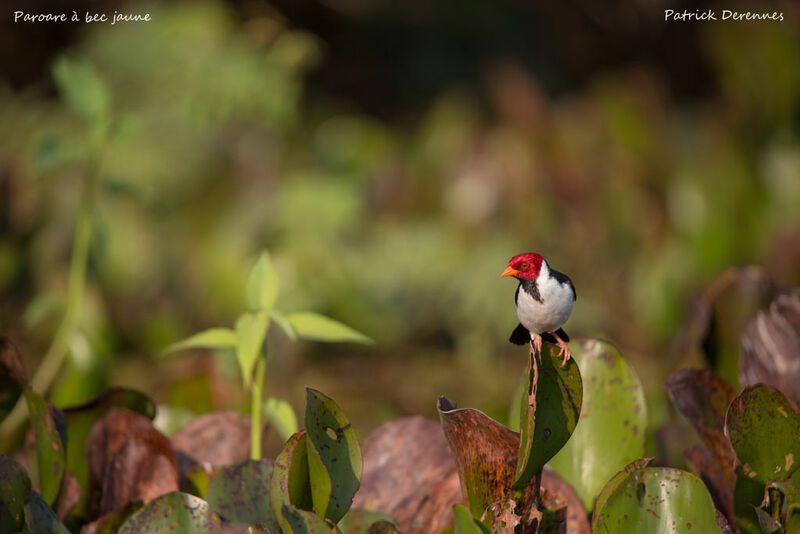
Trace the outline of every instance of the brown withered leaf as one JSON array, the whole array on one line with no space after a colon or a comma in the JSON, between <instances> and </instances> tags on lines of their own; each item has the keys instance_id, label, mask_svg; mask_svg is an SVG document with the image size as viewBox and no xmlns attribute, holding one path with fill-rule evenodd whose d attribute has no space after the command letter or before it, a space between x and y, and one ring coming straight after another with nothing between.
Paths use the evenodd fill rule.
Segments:
<instances>
[{"instance_id":1,"label":"brown withered leaf","mask_svg":"<svg viewBox=\"0 0 800 534\"><path fill-rule=\"evenodd\" d=\"M707 369L698 370L684 369L670 375L664 383L676 408L693 426L706 446L715 456L729 486L733 487L734 479L735 454L730 442L724 434L725 415L730 402L736 398L736 391L728 382Z\"/></svg>"},{"instance_id":2,"label":"brown withered leaf","mask_svg":"<svg viewBox=\"0 0 800 534\"><path fill-rule=\"evenodd\" d=\"M800 402L800 288L782 293L773 300L767 312L759 312L747 325L741 339L741 353L739 371L739 378L743 387L761 382L774 386L796 402Z\"/></svg>"},{"instance_id":3,"label":"brown withered leaf","mask_svg":"<svg viewBox=\"0 0 800 534\"><path fill-rule=\"evenodd\" d=\"M704 482L718 510L733 524L734 519L733 488L727 480L725 475L714 455L702 446L696 445L684 451L684 458L689 469Z\"/></svg>"},{"instance_id":4,"label":"brown withered leaf","mask_svg":"<svg viewBox=\"0 0 800 534\"><path fill-rule=\"evenodd\" d=\"M379 511L390 515L397 524L399 531L409 534L437 534L444 528L452 524L452 505L462 502L457 472L441 427L437 422L418 416L398 419L380 426L367 437L362 448L363 466L361 485L353 500L352 508L361 508Z\"/></svg>"},{"instance_id":5,"label":"brown withered leaf","mask_svg":"<svg viewBox=\"0 0 800 534\"><path fill-rule=\"evenodd\" d=\"M153 440L133 439L123 444L113 455L106 467L101 496L100 513L106 514L123 507L132 501L142 501L146 503L158 496L178 490L178 471L173 454L164 453L163 449L153 447Z\"/></svg>"},{"instance_id":6,"label":"brown withered leaf","mask_svg":"<svg viewBox=\"0 0 800 534\"><path fill-rule=\"evenodd\" d=\"M240 412L226 411L206 414L194 419L172 436L171 442L174 449L189 456L198 462L204 462L214 466L228 465L246 460L250 454L250 421L248 416Z\"/></svg>"},{"instance_id":7,"label":"brown withered leaf","mask_svg":"<svg viewBox=\"0 0 800 534\"><path fill-rule=\"evenodd\" d=\"M123 506L132 500L149 500L163 493L178 490L178 470L177 459L168 439L152 426L150 419L125 409L113 408L94 424L87 438L86 455L89 471L89 501L88 518L94 519Z\"/></svg>"},{"instance_id":8,"label":"brown withered leaf","mask_svg":"<svg viewBox=\"0 0 800 534\"><path fill-rule=\"evenodd\" d=\"M17 349L13 343L5 337L0 336L0 420L2 420L9 414L16 404L21 395L27 381L25 375L24 369L20 355Z\"/></svg>"},{"instance_id":9,"label":"brown withered leaf","mask_svg":"<svg viewBox=\"0 0 800 534\"><path fill-rule=\"evenodd\" d=\"M67 471L64 477L60 494L58 499L56 512L59 519L63 521L80 500L83 492L80 484L76 478Z\"/></svg>"},{"instance_id":10,"label":"brown withered leaf","mask_svg":"<svg viewBox=\"0 0 800 534\"><path fill-rule=\"evenodd\" d=\"M467 408L457 409L452 401L444 397L439 397L438 407L443 431L454 457L460 478L464 497L474 515L480 517L487 506L493 503L504 500L509 494L514 481L519 445L519 434L490 418L479 410Z\"/></svg>"}]
</instances>

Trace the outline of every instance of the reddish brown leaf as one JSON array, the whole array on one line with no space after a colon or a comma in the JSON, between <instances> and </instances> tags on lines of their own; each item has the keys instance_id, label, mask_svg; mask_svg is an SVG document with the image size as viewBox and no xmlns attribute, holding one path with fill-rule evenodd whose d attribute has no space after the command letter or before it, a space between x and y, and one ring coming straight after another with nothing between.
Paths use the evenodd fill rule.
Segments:
<instances>
[{"instance_id":1,"label":"reddish brown leaf","mask_svg":"<svg viewBox=\"0 0 800 534\"><path fill-rule=\"evenodd\" d=\"M549 468L545 466L541 483L542 488L543 502L547 507L561 507L566 506L566 534L591 534L591 527L581 500L570 484Z\"/></svg>"},{"instance_id":2,"label":"reddish brown leaf","mask_svg":"<svg viewBox=\"0 0 800 534\"><path fill-rule=\"evenodd\" d=\"M66 471L61 490L57 504L56 512L59 519L63 521L80 500L83 494L80 484L75 477Z\"/></svg>"},{"instance_id":3,"label":"reddish brown leaf","mask_svg":"<svg viewBox=\"0 0 800 534\"><path fill-rule=\"evenodd\" d=\"M250 449L250 421L247 415L239 412L228 411L211 413L197 417L172 436L171 442L174 449L187 455L199 462L205 462L215 466L229 465L249 459Z\"/></svg>"},{"instance_id":4,"label":"reddish brown leaf","mask_svg":"<svg viewBox=\"0 0 800 534\"><path fill-rule=\"evenodd\" d=\"M487 506L498 501L504 500L509 494L514 480L520 439L518 434L475 409L456 409L454 404L444 397L440 397L438 407L443 431L454 457L458 470L464 495L474 516L480 517Z\"/></svg>"},{"instance_id":5,"label":"reddish brown leaf","mask_svg":"<svg viewBox=\"0 0 800 534\"><path fill-rule=\"evenodd\" d=\"M684 458L689 469L704 482L710 493L717 509L721 511L730 523L734 522L733 488L727 480L725 475L714 455L702 446L696 445L684 451Z\"/></svg>"},{"instance_id":6,"label":"reddish brown leaf","mask_svg":"<svg viewBox=\"0 0 800 534\"><path fill-rule=\"evenodd\" d=\"M763 382L774 386L796 402L800 402L800 289L778 295L772 302L768 312L760 312L749 322L741 339L741 353L739 375L742 386Z\"/></svg>"},{"instance_id":7,"label":"reddish brown leaf","mask_svg":"<svg viewBox=\"0 0 800 534\"><path fill-rule=\"evenodd\" d=\"M461 502L461 492L455 465L440 425L423 417L416 416L399 419L385 424L373 431L365 441L362 449L363 470L360 488L354 498L352 507L379 511L390 515L395 521L400 531L409 534L437 534L445 527L452 524L452 506Z\"/></svg>"},{"instance_id":8,"label":"reddish brown leaf","mask_svg":"<svg viewBox=\"0 0 800 534\"><path fill-rule=\"evenodd\" d=\"M125 505L132 500L149 500L163 493L178 490L178 470L177 459L168 439L155 429L149 419L125 409L113 408L94 424L87 438L86 455L90 473L89 488L90 495L88 517L93 519Z\"/></svg>"},{"instance_id":9,"label":"reddish brown leaf","mask_svg":"<svg viewBox=\"0 0 800 534\"><path fill-rule=\"evenodd\" d=\"M724 434L725 415L730 402L736 398L736 392L730 384L709 370L693 370L685 369L672 374L664 383L676 408L693 426L703 441L716 458L728 484L732 489L734 480L735 455L729 440Z\"/></svg>"},{"instance_id":10,"label":"reddish brown leaf","mask_svg":"<svg viewBox=\"0 0 800 534\"><path fill-rule=\"evenodd\" d=\"M0 364L12 378L22 385L26 384L27 381L21 357L17 348L9 339L4 336L0 336Z\"/></svg>"}]
</instances>

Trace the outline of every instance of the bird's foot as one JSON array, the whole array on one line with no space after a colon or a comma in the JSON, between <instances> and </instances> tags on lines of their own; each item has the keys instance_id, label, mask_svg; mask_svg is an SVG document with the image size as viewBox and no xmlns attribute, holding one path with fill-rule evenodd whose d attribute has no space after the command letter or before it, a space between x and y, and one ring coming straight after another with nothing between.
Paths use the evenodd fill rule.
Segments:
<instances>
[{"instance_id":1,"label":"bird's foot","mask_svg":"<svg viewBox=\"0 0 800 534\"><path fill-rule=\"evenodd\" d=\"M557 334L553 333L553 334L557 341L560 348L559 356L563 356L561 367L563 368L566 364L571 358L571 353L567 345Z\"/></svg>"},{"instance_id":2,"label":"bird's foot","mask_svg":"<svg viewBox=\"0 0 800 534\"><path fill-rule=\"evenodd\" d=\"M531 352L536 354L538 358L541 357L542 335L536 334L531 341Z\"/></svg>"}]
</instances>

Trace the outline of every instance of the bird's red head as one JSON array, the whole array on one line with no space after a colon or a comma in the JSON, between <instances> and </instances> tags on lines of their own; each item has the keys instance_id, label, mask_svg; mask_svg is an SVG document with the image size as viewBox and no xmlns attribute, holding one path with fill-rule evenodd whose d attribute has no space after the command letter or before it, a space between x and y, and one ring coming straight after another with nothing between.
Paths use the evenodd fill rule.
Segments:
<instances>
[{"instance_id":1,"label":"bird's red head","mask_svg":"<svg viewBox=\"0 0 800 534\"><path fill-rule=\"evenodd\" d=\"M523 253L515 256L509 261L508 265L501 276L513 276L520 279L524 278L526 279L535 280L538 278L543 261L543 257L536 253Z\"/></svg>"}]
</instances>

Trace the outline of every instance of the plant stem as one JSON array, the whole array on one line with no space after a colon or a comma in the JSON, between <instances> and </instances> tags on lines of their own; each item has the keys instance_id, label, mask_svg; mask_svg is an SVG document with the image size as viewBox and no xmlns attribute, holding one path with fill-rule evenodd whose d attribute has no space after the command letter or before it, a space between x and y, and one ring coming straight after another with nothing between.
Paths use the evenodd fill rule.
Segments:
<instances>
[{"instance_id":1,"label":"plant stem","mask_svg":"<svg viewBox=\"0 0 800 534\"><path fill-rule=\"evenodd\" d=\"M262 452L261 448L262 438L262 425L261 421L263 393L263 386L267 363L267 357L263 355L257 359L255 374L255 378L251 390L251 459L261 459Z\"/></svg>"},{"instance_id":2,"label":"plant stem","mask_svg":"<svg viewBox=\"0 0 800 534\"><path fill-rule=\"evenodd\" d=\"M90 164L84 180L77 216L68 276L67 293L67 300L64 314L48 350L30 382L31 388L38 393L43 394L48 390L62 365L67 353L70 339L80 319L86 281L86 275L92 232L92 224L94 201L94 185L99 169L99 155ZM0 426L0 437L7 438L14 434L25 419L26 413L24 400L20 398L12 411Z\"/></svg>"}]
</instances>

